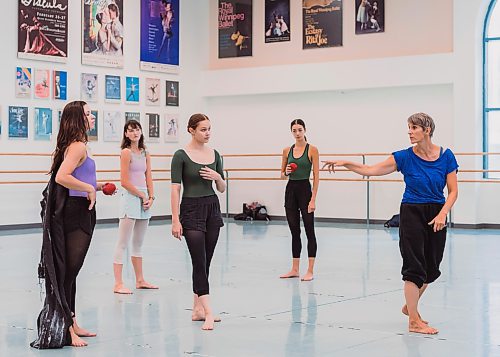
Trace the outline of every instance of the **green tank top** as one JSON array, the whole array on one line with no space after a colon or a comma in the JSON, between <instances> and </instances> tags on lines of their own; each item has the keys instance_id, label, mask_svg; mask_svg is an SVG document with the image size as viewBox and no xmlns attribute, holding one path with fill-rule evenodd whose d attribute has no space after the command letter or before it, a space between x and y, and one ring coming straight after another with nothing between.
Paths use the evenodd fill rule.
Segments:
<instances>
[{"instance_id":1,"label":"green tank top","mask_svg":"<svg viewBox=\"0 0 500 357\"><path fill-rule=\"evenodd\" d=\"M214 162L206 165L197 163L191 160L187 154L183 149L179 149L175 153L172 159L171 166L171 182L183 185L183 197L203 197L215 195L215 192L213 188L212 181L203 179L199 172L202 167L208 167L218 172L224 180L224 177L222 163L219 153L214 149L215 157Z\"/></svg>"},{"instance_id":2,"label":"green tank top","mask_svg":"<svg viewBox=\"0 0 500 357\"><path fill-rule=\"evenodd\" d=\"M308 154L309 150L309 144L307 144L301 157L297 158L293 157L293 151L295 144L291 146L288 156L287 164L294 163L297 165L297 169L289 175L289 180L303 180L310 179L310 176L312 167L312 163L309 158Z\"/></svg>"}]
</instances>

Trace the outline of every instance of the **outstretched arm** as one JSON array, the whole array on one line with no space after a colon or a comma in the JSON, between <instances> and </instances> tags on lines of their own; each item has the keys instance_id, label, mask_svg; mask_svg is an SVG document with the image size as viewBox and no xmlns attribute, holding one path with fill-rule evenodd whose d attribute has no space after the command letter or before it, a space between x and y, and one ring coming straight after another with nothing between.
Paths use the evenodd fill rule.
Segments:
<instances>
[{"instance_id":1,"label":"outstretched arm","mask_svg":"<svg viewBox=\"0 0 500 357\"><path fill-rule=\"evenodd\" d=\"M336 166L342 166L354 172L364 176L381 176L389 174L397 170L397 166L393 154L385 160L376 164L372 165L367 165L350 161L342 161L338 160L332 161L324 161L323 170L326 166L330 172L334 172Z\"/></svg>"}]
</instances>

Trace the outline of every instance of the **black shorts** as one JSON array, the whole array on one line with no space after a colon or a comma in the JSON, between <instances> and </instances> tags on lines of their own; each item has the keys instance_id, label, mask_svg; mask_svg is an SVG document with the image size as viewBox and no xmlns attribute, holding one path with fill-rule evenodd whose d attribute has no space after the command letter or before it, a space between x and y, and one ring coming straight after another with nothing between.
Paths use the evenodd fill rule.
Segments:
<instances>
[{"instance_id":1,"label":"black shorts","mask_svg":"<svg viewBox=\"0 0 500 357\"><path fill-rule=\"evenodd\" d=\"M96 213L95 206L90 210L88 209L90 202L86 197L79 197L69 196L66 201L64 208L64 233L70 233L79 229L83 231L88 235L92 235L96 224Z\"/></svg>"},{"instance_id":2,"label":"black shorts","mask_svg":"<svg viewBox=\"0 0 500 357\"><path fill-rule=\"evenodd\" d=\"M184 230L193 230L206 232L209 228L219 228L224 226L218 198L215 194L211 196L201 197L183 197L180 206L180 222Z\"/></svg>"},{"instance_id":3,"label":"black shorts","mask_svg":"<svg viewBox=\"0 0 500 357\"><path fill-rule=\"evenodd\" d=\"M302 180L289 180L286 187L285 194L285 202L284 207L290 209L297 210L299 209L307 211L308 206L312 196L311 184L309 179Z\"/></svg>"},{"instance_id":4,"label":"black shorts","mask_svg":"<svg viewBox=\"0 0 500 357\"><path fill-rule=\"evenodd\" d=\"M410 281L416 284L420 288L424 284L433 283L441 274L439 267L442 260L446 241L446 227L440 231L436 232L433 231L433 225L427 224L435 218L442 208L444 204L410 204L402 203L400 209L400 222L399 233L400 239L399 244L403 262L401 273L403 281Z\"/></svg>"}]
</instances>

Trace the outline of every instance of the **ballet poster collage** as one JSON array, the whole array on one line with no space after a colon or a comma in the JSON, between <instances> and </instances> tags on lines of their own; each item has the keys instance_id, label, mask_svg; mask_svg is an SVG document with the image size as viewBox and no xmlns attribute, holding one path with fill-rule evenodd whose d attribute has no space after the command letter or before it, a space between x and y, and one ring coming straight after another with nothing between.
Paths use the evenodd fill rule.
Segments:
<instances>
[{"instance_id":1,"label":"ballet poster collage","mask_svg":"<svg viewBox=\"0 0 500 357\"><path fill-rule=\"evenodd\" d=\"M219 58L227 58L252 56L252 42L253 38L252 21L253 16L252 9L252 0L218 0L218 30ZM343 25L343 0L302 0L302 49L310 49L342 46L343 37L342 33ZM265 38L264 43L273 43L291 41L291 15L290 0L265 0L264 28ZM384 8L384 0L355 0L355 35L384 32L385 25Z\"/></svg>"},{"instance_id":2,"label":"ballet poster collage","mask_svg":"<svg viewBox=\"0 0 500 357\"><path fill-rule=\"evenodd\" d=\"M126 70L127 74L131 73L124 59L124 51L127 47L127 33L140 30L140 45L133 46L140 49L139 71L157 72L171 77L179 74L179 34L180 0L140 0L140 23L124 23L124 14L127 10L126 0L82 0L78 3L67 0L40 1L18 0L18 42L17 54L19 59L36 60L56 63L60 68L43 65L30 67L20 64L15 69L15 99L28 100L32 107L27 104L7 105L8 139L52 140L55 125L59 122L62 112L63 101L76 97L91 104L96 121L95 127L89 134L89 141L121 141L121 128L126 121L133 119L144 122L146 137L149 142L160 142L160 137L166 142L178 142L178 115L175 108L179 106L179 81L175 78L157 78L153 75L120 75ZM82 73L75 73L64 68L68 60L68 28L73 21L81 23L81 64L86 66L109 67L112 73L82 69ZM68 18L72 6L81 6L81 19ZM139 110L142 104L152 108L146 109ZM3 114L0 118L0 139L2 124ZM70 50L70 56L78 55ZM106 107L99 107L100 102Z\"/></svg>"}]
</instances>

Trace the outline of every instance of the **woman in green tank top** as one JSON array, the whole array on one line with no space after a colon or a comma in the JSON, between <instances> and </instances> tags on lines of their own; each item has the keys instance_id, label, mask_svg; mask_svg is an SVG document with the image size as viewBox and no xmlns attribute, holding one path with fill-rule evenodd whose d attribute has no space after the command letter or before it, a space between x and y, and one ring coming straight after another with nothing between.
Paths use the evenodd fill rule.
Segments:
<instances>
[{"instance_id":1,"label":"woman in green tank top","mask_svg":"<svg viewBox=\"0 0 500 357\"><path fill-rule=\"evenodd\" d=\"M315 203L319 182L319 153L316 147L308 144L305 135L306 130L304 121L299 118L291 122L291 130L295 140L295 144L283 150L281 173L282 171L282 178L288 178L288 182L285 193L285 207L286 215L292 238L292 267L290 271L279 278L292 278L299 277L299 268L301 248L302 248L300 234L300 216L301 214L308 242L307 247L309 260L307 273L300 279L303 281L309 281L313 280L313 273L317 248L317 244L314 229L314 212L316 207ZM313 185L311 189L310 179L311 169L313 172Z\"/></svg>"}]
</instances>

